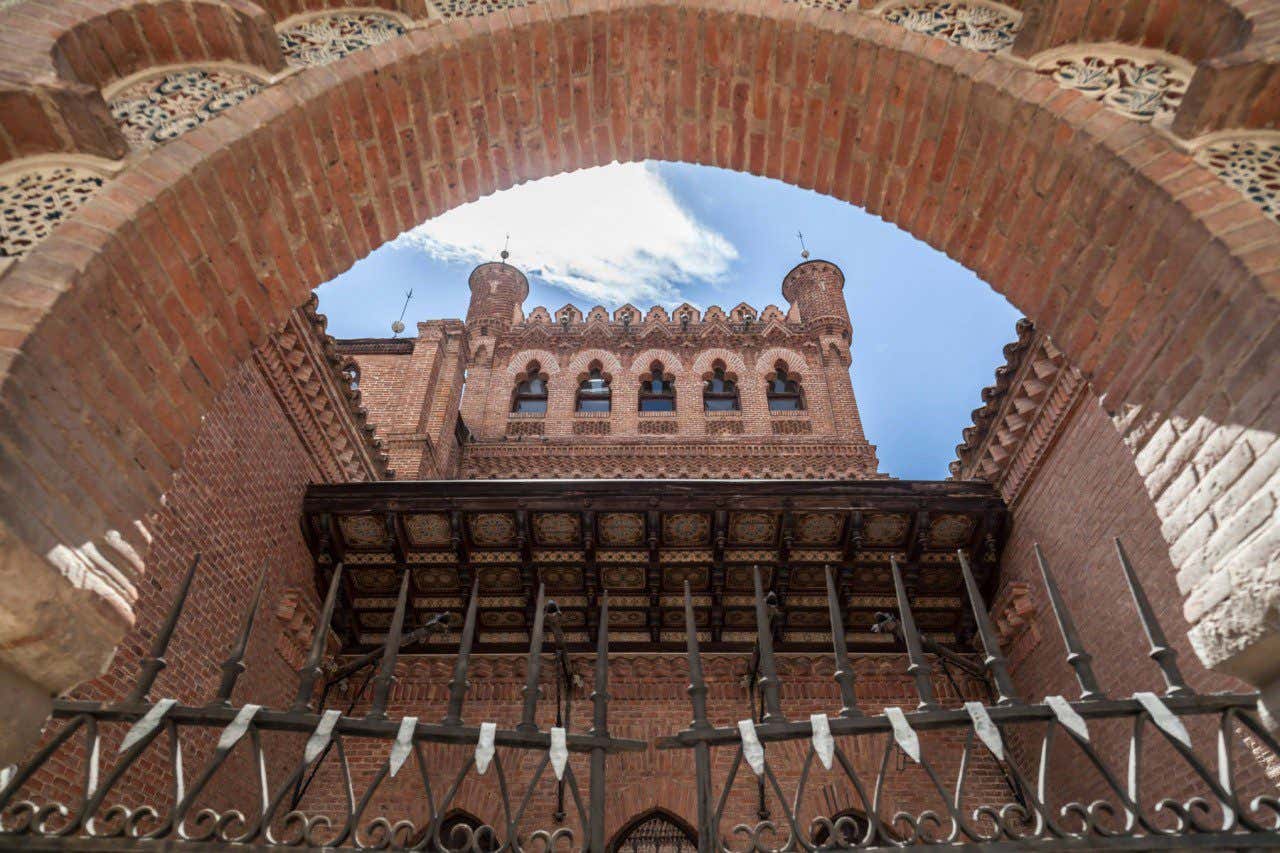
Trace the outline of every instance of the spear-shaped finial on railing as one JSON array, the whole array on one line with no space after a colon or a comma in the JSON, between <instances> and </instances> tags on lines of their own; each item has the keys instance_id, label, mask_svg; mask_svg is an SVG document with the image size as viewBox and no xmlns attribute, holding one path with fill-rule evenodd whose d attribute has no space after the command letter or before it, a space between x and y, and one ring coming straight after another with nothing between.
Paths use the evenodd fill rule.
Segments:
<instances>
[{"instance_id":1,"label":"spear-shaped finial on railing","mask_svg":"<svg viewBox=\"0 0 1280 853\"><path fill-rule=\"evenodd\" d=\"M380 669L373 681L373 699L366 717L372 719L384 719L391 688L395 680L395 665L398 658L408 598L411 574L407 567L403 567L402 582L392 620L385 643Z\"/></svg>"},{"instance_id":2,"label":"spear-shaped finial on railing","mask_svg":"<svg viewBox=\"0 0 1280 853\"><path fill-rule=\"evenodd\" d=\"M593 704L593 726L592 733L598 736L607 736L607 710L609 698L608 691L608 614L609 596L607 591L602 594L600 602L600 619L597 631L597 639L594 688L591 696Z\"/></svg>"},{"instance_id":3,"label":"spear-shaped finial on railing","mask_svg":"<svg viewBox=\"0 0 1280 853\"><path fill-rule=\"evenodd\" d=\"M1177 652L1170 647L1151 605L1136 575L1119 538L1114 538L1115 547L1141 622L1151 645L1150 657L1157 663L1167 684L1166 696L1192 695L1194 692L1187 686L1176 662Z\"/></svg>"},{"instance_id":4,"label":"spear-shaped finial on railing","mask_svg":"<svg viewBox=\"0 0 1280 853\"><path fill-rule=\"evenodd\" d=\"M864 715L857 706L855 686L856 679L849 661L841 606L831 565L826 565L825 570L829 614L832 632L835 667L834 679L839 686L843 706L840 712L841 717L859 717Z\"/></svg>"},{"instance_id":5,"label":"spear-shaped finial on railing","mask_svg":"<svg viewBox=\"0 0 1280 853\"><path fill-rule=\"evenodd\" d=\"M242 626L236 641L227 658L221 665L222 676L219 688L211 705L229 705L236 682L246 668L243 661L262 594L268 567L268 561L264 559L254 594L242 622Z\"/></svg>"},{"instance_id":6,"label":"spear-shaped finial on railing","mask_svg":"<svg viewBox=\"0 0 1280 853\"><path fill-rule=\"evenodd\" d=\"M539 693L538 684L544 635L545 605L545 589L543 584L539 584L535 608L534 624L531 631L526 684L524 688L522 719L515 728L519 731L537 732L536 709Z\"/></svg>"},{"instance_id":7,"label":"spear-shaped finial on railing","mask_svg":"<svg viewBox=\"0 0 1280 853\"><path fill-rule=\"evenodd\" d=\"M999 645L999 640L992 624L984 601L966 556L961 549L957 553L964 581L985 653L984 664L993 677L998 695L996 704L1005 705L1020 702L1007 667L1007 662Z\"/></svg>"},{"instance_id":8,"label":"spear-shaped finial on railing","mask_svg":"<svg viewBox=\"0 0 1280 853\"><path fill-rule=\"evenodd\" d=\"M302 712L307 711L317 681L322 673L321 664L329 627L336 605L344 565L340 562L335 565L333 575L320 613L317 620L308 657L299 671L299 687L291 711Z\"/></svg>"},{"instance_id":9,"label":"spear-shaped finial on railing","mask_svg":"<svg viewBox=\"0 0 1280 853\"><path fill-rule=\"evenodd\" d=\"M760 658L760 674L758 682L765 706L761 723L786 722L780 706L779 685L773 647L771 609L763 593L760 569L757 564L753 569L755 600L755 607Z\"/></svg>"},{"instance_id":10,"label":"spear-shaped finial on railing","mask_svg":"<svg viewBox=\"0 0 1280 853\"><path fill-rule=\"evenodd\" d=\"M599 738L609 737L607 711L609 698L608 689L608 612L609 596L606 590L601 596L597 634L594 686L591 696L593 707L593 718L591 734ZM588 844L587 849L593 853L605 851L605 829L603 819L605 811L606 791L606 751L602 746L592 747L590 758L590 775Z\"/></svg>"},{"instance_id":11,"label":"spear-shaped finial on railing","mask_svg":"<svg viewBox=\"0 0 1280 853\"><path fill-rule=\"evenodd\" d=\"M902 632L908 655L909 665L906 671L913 677L920 701L918 706L919 710L933 710L937 708L931 681L931 670L921 648L921 642L908 601L905 587L900 569L895 558L891 558L891 571L894 581Z\"/></svg>"},{"instance_id":12,"label":"spear-shaped finial on railing","mask_svg":"<svg viewBox=\"0 0 1280 853\"><path fill-rule=\"evenodd\" d=\"M165 621L154 639L149 655L141 661L139 676L132 690L123 701L124 704L134 704L146 701L147 695L159 674L168 664L164 657L186 602L195 573L201 561L201 555L196 553L179 587L178 592L171 606Z\"/></svg>"},{"instance_id":13,"label":"spear-shaped finial on railing","mask_svg":"<svg viewBox=\"0 0 1280 853\"><path fill-rule=\"evenodd\" d=\"M462 710L466 692L468 688L467 673L476 628L479 582L478 577L473 583L462 631L453 677L450 683L450 690L446 714L442 721L442 725L460 725L462 721Z\"/></svg>"},{"instance_id":14,"label":"spear-shaped finial on railing","mask_svg":"<svg viewBox=\"0 0 1280 853\"><path fill-rule=\"evenodd\" d=\"M689 581L684 582L684 606L690 683L687 691L691 699L694 714L691 729L711 729L707 714L707 690L700 657L700 646Z\"/></svg>"},{"instance_id":15,"label":"spear-shaped finial on railing","mask_svg":"<svg viewBox=\"0 0 1280 853\"><path fill-rule=\"evenodd\" d=\"M1106 698L1097 681L1091 667L1091 655L1085 651L1072 617L1061 596L1060 592L1038 543L1034 543L1033 546L1052 609L1057 620L1067 653L1067 661L1074 671L1081 689L1080 700L1094 700Z\"/></svg>"}]
</instances>

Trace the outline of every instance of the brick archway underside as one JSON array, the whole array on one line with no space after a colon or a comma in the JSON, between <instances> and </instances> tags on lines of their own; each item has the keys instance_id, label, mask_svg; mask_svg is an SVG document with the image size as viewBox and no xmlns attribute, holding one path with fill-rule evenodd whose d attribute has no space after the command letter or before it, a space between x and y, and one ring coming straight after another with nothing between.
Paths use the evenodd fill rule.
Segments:
<instances>
[{"instance_id":1,"label":"brick archway underside","mask_svg":"<svg viewBox=\"0 0 1280 853\"><path fill-rule=\"evenodd\" d=\"M0 626L10 631L0 654L11 669L54 691L99 671L127 623L145 548L145 523L229 371L311 290L408 227L460 204L521 181L611 161L656 158L721 166L808 186L879 214L974 270L1050 333L1094 383L1134 450L1189 592L1216 571L1239 568L1232 593L1197 626L1202 657L1261 684L1273 678L1259 633L1276 594L1265 578L1277 551L1273 479L1280 408L1273 399L1280 264L1277 226L1158 134L1012 63L1000 63L862 15L819 12L776 1L744 4L697 0L679 5L550 2L426 29L291 78L135 163L0 281L1 342Z\"/></svg>"}]
</instances>

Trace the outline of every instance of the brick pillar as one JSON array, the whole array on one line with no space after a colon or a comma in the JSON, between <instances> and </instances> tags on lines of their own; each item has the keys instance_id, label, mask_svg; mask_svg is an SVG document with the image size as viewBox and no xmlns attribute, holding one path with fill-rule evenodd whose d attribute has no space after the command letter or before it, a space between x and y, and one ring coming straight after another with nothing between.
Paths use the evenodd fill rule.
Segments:
<instances>
[{"instance_id":1,"label":"brick pillar","mask_svg":"<svg viewBox=\"0 0 1280 853\"><path fill-rule=\"evenodd\" d=\"M845 278L838 266L824 260L808 260L794 267L785 277L782 286L782 294L799 313L800 319L808 329L817 332L820 354L821 376L802 376L805 383L821 382L825 385L829 402L830 433L865 441L849 372L851 336L851 324L843 291ZM792 365L793 369L802 370L805 365Z\"/></svg>"}]
</instances>

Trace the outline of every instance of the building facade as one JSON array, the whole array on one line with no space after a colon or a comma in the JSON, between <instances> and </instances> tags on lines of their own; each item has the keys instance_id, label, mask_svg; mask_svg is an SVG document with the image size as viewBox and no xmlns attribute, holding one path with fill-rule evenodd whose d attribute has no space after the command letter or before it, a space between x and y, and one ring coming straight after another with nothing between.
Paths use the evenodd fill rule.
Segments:
<instances>
[{"instance_id":1,"label":"building facade","mask_svg":"<svg viewBox=\"0 0 1280 853\"><path fill-rule=\"evenodd\" d=\"M876 454L863 433L849 372L852 329L843 294L844 276L835 265L815 259L795 267L781 283L788 307L674 308L596 307L522 310L529 286L518 268L504 262L480 265L470 276L471 301L466 319L419 322L417 338L347 340L338 348L360 364L364 397L399 478L703 478L866 479L878 477Z\"/></svg>"}]
</instances>

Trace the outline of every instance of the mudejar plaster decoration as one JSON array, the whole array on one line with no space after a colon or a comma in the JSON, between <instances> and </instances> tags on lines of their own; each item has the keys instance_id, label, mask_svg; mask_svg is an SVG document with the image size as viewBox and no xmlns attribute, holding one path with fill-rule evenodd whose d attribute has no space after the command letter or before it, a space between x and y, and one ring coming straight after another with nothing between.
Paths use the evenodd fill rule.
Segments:
<instances>
[{"instance_id":1,"label":"mudejar plaster decoration","mask_svg":"<svg viewBox=\"0 0 1280 853\"><path fill-rule=\"evenodd\" d=\"M1049 58L1039 64L1040 72L1049 76L1062 87L1079 91L1130 118L1141 121L1171 121L1186 91L1193 70L1186 63L1171 56L1156 58L1099 50Z\"/></svg>"},{"instance_id":2,"label":"mudejar plaster decoration","mask_svg":"<svg viewBox=\"0 0 1280 853\"><path fill-rule=\"evenodd\" d=\"M327 64L355 52L389 40L405 33L407 29L402 22L387 14L361 11L357 12L342 12L310 16L292 23L286 21L279 31L279 38L282 51L291 66L302 67Z\"/></svg>"},{"instance_id":3,"label":"mudejar plaster decoration","mask_svg":"<svg viewBox=\"0 0 1280 853\"><path fill-rule=\"evenodd\" d=\"M972 2L953 2L949 0L929 0L929 1L886 6L882 11L884 19L912 31L947 40L966 49L983 52L998 52L1012 45L1021 24L1020 13L1001 5Z\"/></svg>"},{"instance_id":4,"label":"mudejar plaster decoration","mask_svg":"<svg viewBox=\"0 0 1280 853\"><path fill-rule=\"evenodd\" d=\"M172 140L261 91L262 83L246 73L222 68L185 68L144 76L115 91L108 100L111 112L130 144L139 148L149 148Z\"/></svg>"},{"instance_id":5,"label":"mudejar plaster decoration","mask_svg":"<svg viewBox=\"0 0 1280 853\"><path fill-rule=\"evenodd\" d=\"M1254 136L1224 139L1210 143L1198 152L1197 159L1250 201L1257 205L1266 216L1280 223L1280 134L1263 134Z\"/></svg>"},{"instance_id":6,"label":"mudejar plaster decoration","mask_svg":"<svg viewBox=\"0 0 1280 853\"><path fill-rule=\"evenodd\" d=\"M0 259L21 257L72 214L104 185L105 177L101 174L76 165L47 165L0 174Z\"/></svg>"}]
</instances>

